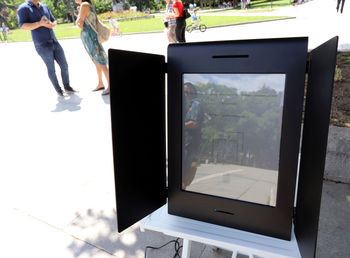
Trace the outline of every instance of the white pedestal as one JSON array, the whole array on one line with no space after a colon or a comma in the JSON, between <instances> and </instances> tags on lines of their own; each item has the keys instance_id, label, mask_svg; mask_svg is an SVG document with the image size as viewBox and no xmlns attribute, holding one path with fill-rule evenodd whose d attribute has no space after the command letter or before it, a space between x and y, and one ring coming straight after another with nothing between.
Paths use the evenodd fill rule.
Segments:
<instances>
[{"instance_id":1,"label":"white pedestal","mask_svg":"<svg viewBox=\"0 0 350 258\"><path fill-rule=\"evenodd\" d=\"M291 241L288 241L266 236L216 225L173 215L168 214L168 208L166 204L142 220L140 226L141 230L146 229L161 232L167 235L175 237L183 238L183 245L182 258L190 258L191 244L191 240L205 244L211 245L228 250L233 251L232 257L236 257L237 254L244 254L250 257L256 256L270 258L287 258L285 257L301 258L294 232L292 230L292 237Z\"/></svg>"}]
</instances>

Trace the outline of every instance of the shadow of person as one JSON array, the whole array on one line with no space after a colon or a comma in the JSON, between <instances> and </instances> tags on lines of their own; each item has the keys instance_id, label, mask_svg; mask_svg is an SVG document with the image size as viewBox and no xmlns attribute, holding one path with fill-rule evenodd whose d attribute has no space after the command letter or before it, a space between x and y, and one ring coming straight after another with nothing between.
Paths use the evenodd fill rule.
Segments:
<instances>
[{"instance_id":1,"label":"shadow of person","mask_svg":"<svg viewBox=\"0 0 350 258\"><path fill-rule=\"evenodd\" d=\"M103 100L105 104L110 104L110 95L101 95Z\"/></svg>"},{"instance_id":2,"label":"shadow of person","mask_svg":"<svg viewBox=\"0 0 350 258\"><path fill-rule=\"evenodd\" d=\"M59 96L57 99L58 103L56 104L56 108L50 112L61 112L66 110L72 112L80 110L81 108L80 106L82 99L81 97L75 94L71 94L66 98Z\"/></svg>"}]
</instances>

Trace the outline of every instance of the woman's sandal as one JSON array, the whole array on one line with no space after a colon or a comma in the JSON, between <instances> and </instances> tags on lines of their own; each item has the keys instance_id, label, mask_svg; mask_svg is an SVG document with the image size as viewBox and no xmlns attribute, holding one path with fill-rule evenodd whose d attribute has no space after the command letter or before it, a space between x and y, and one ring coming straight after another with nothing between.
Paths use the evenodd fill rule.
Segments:
<instances>
[{"instance_id":1,"label":"woman's sandal","mask_svg":"<svg viewBox=\"0 0 350 258\"><path fill-rule=\"evenodd\" d=\"M105 88L104 86L100 87L97 87L93 90L92 91L94 92L102 90L106 89Z\"/></svg>"}]
</instances>

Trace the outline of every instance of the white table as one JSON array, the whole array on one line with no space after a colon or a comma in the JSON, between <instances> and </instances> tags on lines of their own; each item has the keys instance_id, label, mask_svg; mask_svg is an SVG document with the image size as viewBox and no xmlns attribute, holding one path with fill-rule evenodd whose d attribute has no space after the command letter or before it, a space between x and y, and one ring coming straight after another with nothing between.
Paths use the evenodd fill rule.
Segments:
<instances>
[{"instance_id":1,"label":"white table","mask_svg":"<svg viewBox=\"0 0 350 258\"><path fill-rule=\"evenodd\" d=\"M246 255L250 257L256 256L260 257L277 258L288 257L299 258L301 257L295 236L293 230L291 242L275 238L243 231L208 223L168 214L168 208L166 204L142 220L140 224L141 231L145 229L160 232L173 237L183 238L183 243L182 258L190 258L191 242L194 241L228 250L233 251L232 257L236 257L238 253Z\"/></svg>"}]
</instances>

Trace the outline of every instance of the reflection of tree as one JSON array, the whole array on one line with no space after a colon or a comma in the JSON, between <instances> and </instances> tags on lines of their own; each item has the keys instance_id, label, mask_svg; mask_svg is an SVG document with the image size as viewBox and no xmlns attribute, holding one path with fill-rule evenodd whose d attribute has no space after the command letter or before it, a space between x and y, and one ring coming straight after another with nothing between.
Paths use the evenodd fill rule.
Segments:
<instances>
[{"instance_id":1,"label":"reflection of tree","mask_svg":"<svg viewBox=\"0 0 350 258\"><path fill-rule=\"evenodd\" d=\"M202 161L207 159L211 162L236 163L270 169L277 169L278 165L280 132L280 125L279 121L280 111L280 103L282 94L264 84L259 90L247 92L242 91L240 92L235 88L231 88L221 85L217 85L213 83L202 84L198 83L197 87L201 101L204 105L205 119L202 129L202 138L201 157Z\"/></svg>"}]
</instances>

